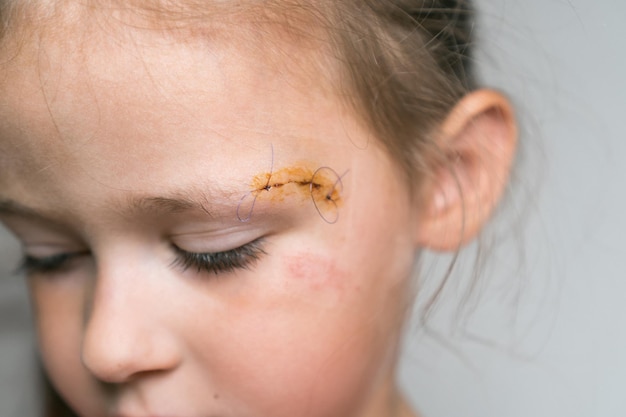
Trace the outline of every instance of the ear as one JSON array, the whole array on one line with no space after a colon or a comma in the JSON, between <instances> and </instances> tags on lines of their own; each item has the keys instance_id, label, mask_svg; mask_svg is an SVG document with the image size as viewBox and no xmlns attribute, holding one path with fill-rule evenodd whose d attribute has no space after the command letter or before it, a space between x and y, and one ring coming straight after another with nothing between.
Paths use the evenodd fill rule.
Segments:
<instances>
[{"instance_id":1,"label":"ear","mask_svg":"<svg viewBox=\"0 0 626 417\"><path fill-rule=\"evenodd\" d=\"M456 105L441 126L436 137L436 145L441 156L421 190L416 238L419 246L442 251L453 251L474 238L490 217L502 195L508 180L515 153L517 138L517 129L513 110L508 100L500 93L490 90L478 90L467 95Z\"/></svg>"}]
</instances>

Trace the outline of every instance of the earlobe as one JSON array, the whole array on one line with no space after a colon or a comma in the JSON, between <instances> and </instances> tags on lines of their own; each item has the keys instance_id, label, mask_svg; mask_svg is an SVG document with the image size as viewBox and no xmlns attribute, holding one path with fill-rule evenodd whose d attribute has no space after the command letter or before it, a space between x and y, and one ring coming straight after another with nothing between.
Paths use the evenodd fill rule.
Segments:
<instances>
[{"instance_id":1,"label":"earlobe","mask_svg":"<svg viewBox=\"0 0 626 417\"><path fill-rule=\"evenodd\" d=\"M418 227L416 232L417 244L434 250L445 251L455 250L475 237L490 217L502 196L508 180L515 154L517 139L517 128L512 108L507 98L495 91L486 89L473 92L464 97L453 109L440 127L436 142L440 156L422 190Z\"/></svg>"}]
</instances>

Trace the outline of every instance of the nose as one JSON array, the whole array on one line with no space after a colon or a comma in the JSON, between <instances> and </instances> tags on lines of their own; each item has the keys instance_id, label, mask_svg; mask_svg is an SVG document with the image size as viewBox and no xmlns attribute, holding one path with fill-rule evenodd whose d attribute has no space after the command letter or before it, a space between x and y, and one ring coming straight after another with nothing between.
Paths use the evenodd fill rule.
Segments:
<instances>
[{"instance_id":1,"label":"nose","mask_svg":"<svg viewBox=\"0 0 626 417\"><path fill-rule=\"evenodd\" d=\"M126 272L117 274L110 271L98 276L87 316L82 343L82 363L98 379L107 383L121 384L129 381L144 373L165 372L175 369L181 361L180 349L172 328L168 324L167 310L164 306L168 293L147 288L147 280L153 283L152 278Z\"/></svg>"}]
</instances>

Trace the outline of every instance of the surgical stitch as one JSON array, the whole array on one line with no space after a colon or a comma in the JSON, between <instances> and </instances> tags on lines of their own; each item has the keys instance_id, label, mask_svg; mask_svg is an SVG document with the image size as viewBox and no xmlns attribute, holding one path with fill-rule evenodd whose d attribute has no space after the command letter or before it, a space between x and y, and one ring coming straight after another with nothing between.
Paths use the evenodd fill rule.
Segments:
<instances>
[{"instance_id":1,"label":"surgical stitch","mask_svg":"<svg viewBox=\"0 0 626 417\"><path fill-rule=\"evenodd\" d=\"M330 224L337 223L339 216L338 211L343 190L343 178L347 173L340 175L333 169L329 167L320 167L314 170L301 166L282 168L274 173L273 148L272 157L271 172L258 175L252 180L252 190L243 195L237 207L237 217L240 222L249 222L258 199L265 196L276 200L284 198L285 193L276 194L274 190L289 189L293 191L298 190L308 192L316 210L324 221Z\"/></svg>"}]
</instances>

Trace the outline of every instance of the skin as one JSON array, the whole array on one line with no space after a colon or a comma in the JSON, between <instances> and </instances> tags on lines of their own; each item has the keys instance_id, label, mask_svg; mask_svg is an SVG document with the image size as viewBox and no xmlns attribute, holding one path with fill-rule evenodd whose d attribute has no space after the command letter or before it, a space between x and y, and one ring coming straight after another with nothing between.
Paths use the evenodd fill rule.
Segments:
<instances>
[{"instance_id":1,"label":"skin","mask_svg":"<svg viewBox=\"0 0 626 417\"><path fill-rule=\"evenodd\" d=\"M334 96L251 50L237 50L223 43L181 44L145 31L118 28L117 36L94 29L89 39L72 40L45 33L35 42L27 42L3 69L0 130L2 220L22 242L26 254L37 258L76 253L59 272L31 274L29 282L36 315L42 359L55 387L79 415L92 417L205 416L270 417L390 416L403 407L392 379L399 335L409 296L408 285L416 251L409 224L416 222L407 188L399 182L395 164ZM237 207L255 177L268 171L273 151L276 171L301 167L330 167L344 176L339 221L330 225L300 193L284 194L277 188L266 192L279 198L259 198L249 221L238 220ZM215 252L232 249L261 238L264 253L250 267L217 274L180 267L173 245L190 252ZM370 146L356 148L354 138Z\"/></svg>"},{"instance_id":2,"label":"skin","mask_svg":"<svg viewBox=\"0 0 626 417\"><path fill-rule=\"evenodd\" d=\"M299 47L282 41L279 48L211 37L209 41L188 42L113 19L90 21L85 18L20 40L19 47L8 39L2 49L3 74L0 84L0 218L21 241L26 255L36 258L73 254L59 271L30 274L29 281L36 316L42 360L55 387L79 415L90 417L394 417L415 415L402 400L393 380L401 329L413 294L410 275L421 247L451 250L472 237L489 215L503 188L514 150L514 124L508 103L500 95L484 92L466 99L442 126L441 149L456 157L455 176L437 174L416 193L403 180L396 163L333 91L332 86L302 69ZM255 241L261 249L257 259L244 267L217 273L182 267L177 249L198 253L227 251ZM319 181L333 194L331 203L318 193L311 196L309 183ZM485 140L500 142L496 152L485 152ZM459 195L478 195L466 206ZM341 176L341 187L334 188L333 172ZM315 181L309 176L319 168L325 168ZM266 189L268 173L276 185Z\"/></svg>"}]
</instances>

